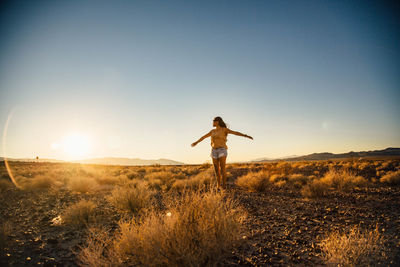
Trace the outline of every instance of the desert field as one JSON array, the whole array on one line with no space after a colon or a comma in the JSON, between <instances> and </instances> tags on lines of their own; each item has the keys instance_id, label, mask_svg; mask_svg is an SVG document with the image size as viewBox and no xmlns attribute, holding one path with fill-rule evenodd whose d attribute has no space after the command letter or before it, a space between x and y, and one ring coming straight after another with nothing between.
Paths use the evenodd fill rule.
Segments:
<instances>
[{"instance_id":1,"label":"desert field","mask_svg":"<svg viewBox=\"0 0 400 267\"><path fill-rule=\"evenodd\" d=\"M227 188L223 190L217 189L212 165L152 166L113 166L64 163L39 163L9 162L14 184L2 161L0 172L0 266L267 266L305 266L326 265L363 266L372 265L395 266L400 264L400 159L387 159L347 159L331 161L275 162L239 164L227 164L228 181Z\"/></svg>"}]
</instances>

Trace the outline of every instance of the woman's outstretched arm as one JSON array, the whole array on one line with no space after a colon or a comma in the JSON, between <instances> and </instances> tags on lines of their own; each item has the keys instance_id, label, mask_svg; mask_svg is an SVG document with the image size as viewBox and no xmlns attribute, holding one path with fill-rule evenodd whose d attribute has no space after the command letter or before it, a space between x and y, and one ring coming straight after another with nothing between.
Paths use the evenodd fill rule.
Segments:
<instances>
[{"instance_id":1,"label":"woman's outstretched arm","mask_svg":"<svg viewBox=\"0 0 400 267\"><path fill-rule=\"evenodd\" d=\"M206 138L211 136L212 129L211 131L200 138L200 139L190 145L193 147Z\"/></svg>"},{"instance_id":2,"label":"woman's outstretched arm","mask_svg":"<svg viewBox=\"0 0 400 267\"><path fill-rule=\"evenodd\" d=\"M237 131L235 131L228 129L228 133L231 134L233 134L239 136L245 137L253 140L253 137L250 136L239 132Z\"/></svg>"}]
</instances>

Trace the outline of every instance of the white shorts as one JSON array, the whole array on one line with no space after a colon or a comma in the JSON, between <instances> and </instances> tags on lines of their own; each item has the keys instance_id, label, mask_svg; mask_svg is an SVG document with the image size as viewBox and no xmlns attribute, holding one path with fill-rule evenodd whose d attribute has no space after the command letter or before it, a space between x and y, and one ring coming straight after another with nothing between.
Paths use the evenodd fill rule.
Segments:
<instances>
[{"instance_id":1,"label":"white shorts","mask_svg":"<svg viewBox=\"0 0 400 267\"><path fill-rule=\"evenodd\" d=\"M219 148L212 148L211 155L212 158L217 159L224 156L226 157L227 155L227 149L223 147Z\"/></svg>"}]
</instances>

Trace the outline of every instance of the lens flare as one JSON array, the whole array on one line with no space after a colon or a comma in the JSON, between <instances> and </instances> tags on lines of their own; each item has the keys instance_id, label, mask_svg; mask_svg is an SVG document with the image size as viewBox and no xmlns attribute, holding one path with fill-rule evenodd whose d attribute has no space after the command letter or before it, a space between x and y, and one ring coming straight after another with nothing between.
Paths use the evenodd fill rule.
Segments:
<instances>
[{"instance_id":1,"label":"lens flare","mask_svg":"<svg viewBox=\"0 0 400 267\"><path fill-rule=\"evenodd\" d=\"M11 179L11 180L17 188L21 188L21 187L16 181L13 174L8 162L6 150L6 139L8 127L10 121L15 110L15 107L12 109L7 117L2 137L3 154L4 160L5 165L9 176Z\"/></svg>"}]
</instances>

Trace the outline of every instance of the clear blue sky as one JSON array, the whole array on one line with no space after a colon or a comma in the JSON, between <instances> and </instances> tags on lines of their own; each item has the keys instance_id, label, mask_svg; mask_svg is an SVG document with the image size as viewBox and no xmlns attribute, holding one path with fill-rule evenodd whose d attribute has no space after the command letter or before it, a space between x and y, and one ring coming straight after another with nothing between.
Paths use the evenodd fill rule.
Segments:
<instances>
[{"instance_id":1,"label":"clear blue sky","mask_svg":"<svg viewBox=\"0 0 400 267\"><path fill-rule=\"evenodd\" d=\"M222 116L231 129L254 136L254 141L235 136L228 137L229 161L251 160L256 158L306 154L316 152L342 152L400 147L400 32L399 7L385 1L231 1L9 1L2 4L0 10L0 129L3 134L8 115L14 110L1 150L11 157L42 157L66 159L109 156L152 159L168 158L189 163L201 163L210 159L210 141L206 140L193 148L189 145L211 129L213 116ZM78 136L74 145L82 148L82 153L68 155L62 148L72 136Z\"/></svg>"}]
</instances>

